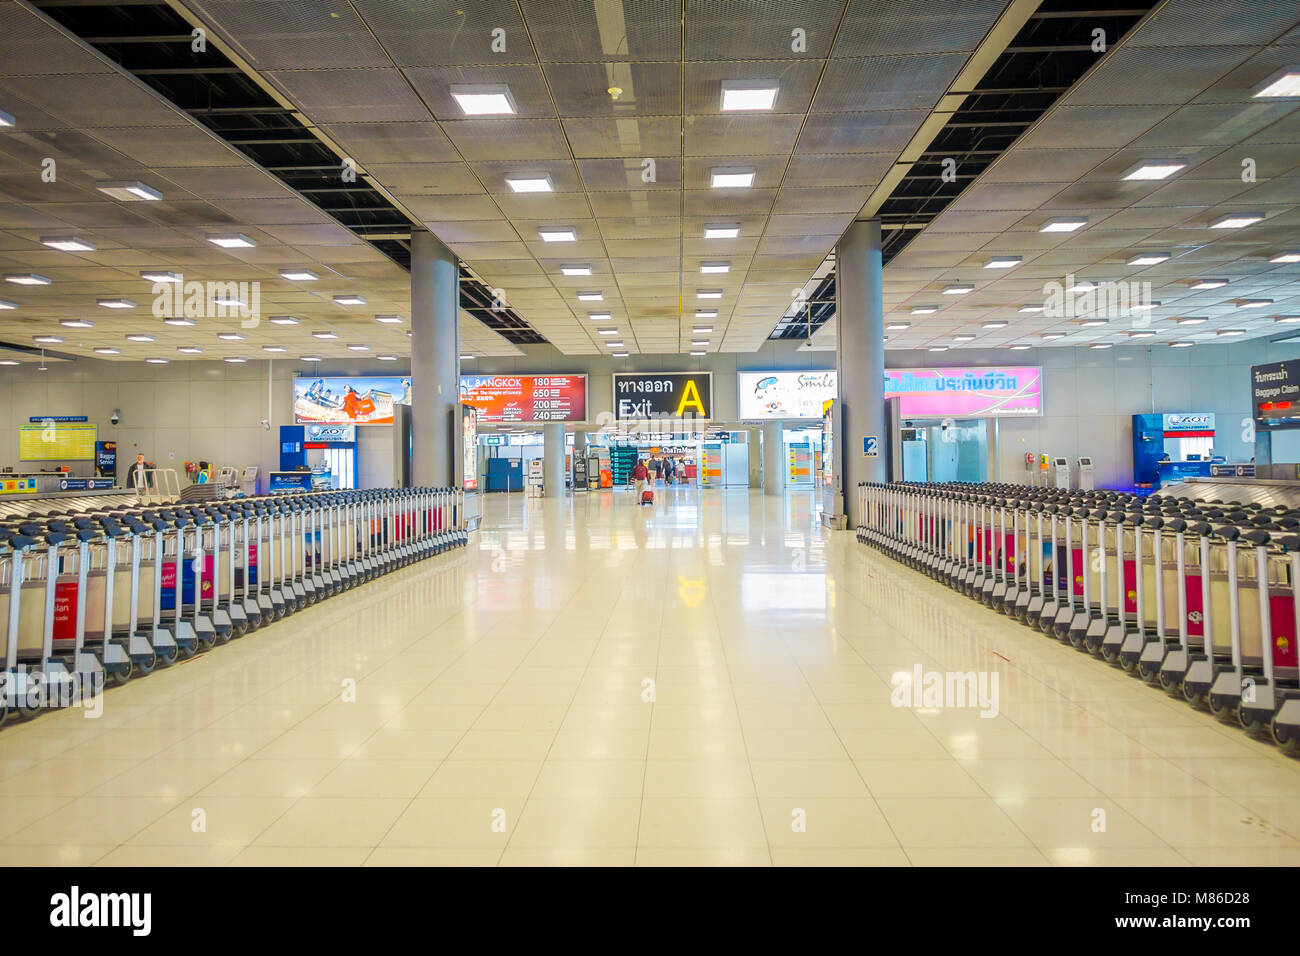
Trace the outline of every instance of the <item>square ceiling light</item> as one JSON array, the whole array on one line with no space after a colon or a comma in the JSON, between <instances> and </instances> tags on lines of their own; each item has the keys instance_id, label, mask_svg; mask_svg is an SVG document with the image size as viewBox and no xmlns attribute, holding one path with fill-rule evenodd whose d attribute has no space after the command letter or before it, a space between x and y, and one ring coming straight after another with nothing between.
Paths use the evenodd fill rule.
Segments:
<instances>
[{"instance_id":1,"label":"square ceiling light","mask_svg":"<svg viewBox=\"0 0 1300 956\"><path fill-rule=\"evenodd\" d=\"M883 327L887 330L894 331L901 331L910 328L910 323L894 321L888 323Z\"/></svg>"},{"instance_id":2,"label":"square ceiling light","mask_svg":"<svg viewBox=\"0 0 1300 956\"><path fill-rule=\"evenodd\" d=\"M0 299L0 310L12 310L18 308L18 303L7 300Z\"/></svg>"},{"instance_id":3,"label":"square ceiling light","mask_svg":"<svg viewBox=\"0 0 1300 956\"><path fill-rule=\"evenodd\" d=\"M115 355L121 354L121 350L113 347L97 347L93 349L94 354Z\"/></svg>"},{"instance_id":4,"label":"square ceiling light","mask_svg":"<svg viewBox=\"0 0 1300 956\"><path fill-rule=\"evenodd\" d=\"M212 300L212 305L223 308L242 308L247 305L243 300L235 296L230 296L218 294Z\"/></svg>"},{"instance_id":5,"label":"square ceiling light","mask_svg":"<svg viewBox=\"0 0 1300 956\"><path fill-rule=\"evenodd\" d=\"M286 347L279 345L264 345L262 347L263 351L270 353L282 353L286 351Z\"/></svg>"},{"instance_id":6,"label":"square ceiling light","mask_svg":"<svg viewBox=\"0 0 1300 956\"><path fill-rule=\"evenodd\" d=\"M1108 349L1112 347L1112 343L1095 343L1091 345L1090 344L1089 348L1098 350L1103 349Z\"/></svg>"},{"instance_id":7,"label":"square ceiling light","mask_svg":"<svg viewBox=\"0 0 1300 956\"><path fill-rule=\"evenodd\" d=\"M322 357L315 355L304 355L300 357L300 361L315 363L322 361Z\"/></svg>"},{"instance_id":8,"label":"square ceiling light","mask_svg":"<svg viewBox=\"0 0 1300 956\"><path fill-rule=\"evenodd\" d=\"M1054 340L1066 337L1067 333L1061 332L1045 332L1047 333L1042 333L1040 337L1045 340Z\"/></svg>"},{"instance_id":9,"label":"square ceiling light","mask_svg":"<svg viewBox=\"0 0 1300 956\"><path fill-rule=\"evenodd\" d=\"M201 354L203 350L201 347L193 346L177 346L177 351L184 354Z\"/></svg>"},{"instance_id":10,"label":"square ceiling light","mask_svg":"<svg viewBox=\"0 0 1300 956\"><path fill-rule=\"evenodd\" d=\"M1018 256L996 256L991 258L984 263L984 268L989 269L1010 269L1021 264L1022 258Z\"/></svg>"},{"instance_id":11,"label":"square ceiling light","mask_svg":"<svg viewBox=\"0 0 1300 956\"><path fill-rule=\"evenodd\" d=\"M183 274L161 270L146 270L139 273L140 278L150 282L159 283L179 283L183 282Z\"/></svg>"},{"instance_id":12,"label":"square ceiling light","mask_svg":"<svg viewBox=\"0 0 1300 956\"><path fill-rule=\"evenodd\" d=\"M1045 311L1045 306L1041 305L1025 305L1019 308L1018 312L1026 314L1033 314Z\"/></svg>"},{"instance_id":13,"label":"square ceiling light","mask_svg":"<svg viewBox=\"0 0 1300 956\"><path fill-rule=\"evenodd\" d=\"M710 262L701 262L700 267L700 272L706 274L713 274L728 273L730 270L730 262L712 261Z\"/></svg>"},{"instance_id":14,"label":"square ceiling light","mask_svg":"<svg viewBox=\"0 0 1300 956\"><path fill-rule=\"evenodd\" d=\"M939 307L935 305L924 305L920 306L916 306L911 309L911 314L916 315L920 315L933 314L939 311Z\"/></svg>"},{"instance_id":15,"label":"square ceiling light","mask_svg":"<svg viewBox=\"0 0 1300 956\"><path fill-rule=\"evenodd\" d=\"M1190 290L1200 291L1211 290L1221 288L1228 284L1228 279L1211 279L1210 278L1194 280L1189 286Z\"/></svg>"},{"instance_id":16,"label":"square ceiling light","mask_svg":"<svg viewBox=\"0 0 1300 956\"><path fill-rule=\"evenodd\" d=\"M318 281L318 275L310 270L302 269L286 269L279 272L281 278L291 281Z\"/></svg>"},{"instance_id":17,"label":"square ceiling light","mask_svg":"<svg viewBox=\"0 0 1300 956\"><path fill-rule=\"evenodd\" d=\"M272 324L283 326L299 325L299 319L293 316L285 315L270 316L268 321Z\"/></svg>"},{"instance_id":18,"label":"square ceiling light","mask_svg":"<svg viewBox=\"0 0 1300 956\"><path fill-rule=\"evenodd\" d=\"M578 300L586 302L595 301L603 301L603 292L599 291L581 291L576 294Z\"/></svg>"},{"instance_id":19,"label":"square ceiling light","mask_svg":"<svg viewBox=\"0 0 1300 956\"><path fill-rule=\"evenodd\" d=\"M51 335L38 335L33 337L33 341L39 344L56 344L63 343L64 339L60 337Z\"/></svg>"},{"instance_id":20,"label":"square ceiling light","mask_svg":"<svg viewBox=\"0 0 1300 956\"><path fill-rule=\"evenodd\" d=\"M217 334L217 339L225 341L240 341L245 338L241 333L235 332L222 332Z\"/></svg>"},{"instance_id":21,"label":"square ceiling light","mask_svg":"<svg viewBox=\"0 0 1300 956\"><path fill-rule=\"evenodd\" d=\"M716 167L711 169L710 183L712 188L748 188L753 186L756 178L756 170L752 168L738 167Z\"/></svg>"},{"instance_id":22,"label":"square ceiling light","mask_svg":"<svg viewBox=\"0 0 1300 956\"><path fill-rule=\"evenodd\" d=\"M695 319L703 319L716 318L718 314L717 310L695 310Z\"/></svg>"},{"instance_id":23,"label":"square ceiling light","mask_svg":"<svg viewBox=\"0 0 1300 956\"><path fill-rule=\"evenodd\" d=\"M588 276L592 275L592 270L590 265L582 264L569 264L565 265L561 265L560 270L563 275L568 276Z\"/></svg>"},{"instance_id":24,"label":"square ceiling light","mask_svg":"<svg viewBox=\"0 0 1300 956\"><path fill-rule=\"evenodd\" d=\"M254 241L245 235L237 233L230 234L210 234L206 236L207 240L221 248L250 248L256 245Z\"/></svg>"},{"instance_id":25,"label":"square ceiling light","mask_svg":"<svg viewBox=\"0 0 1300 956\"><path fill-rule=\"evenodd\" d=\"M155 341L155 338L150 335L137 333L135 334L129 334L125 336L126 340L137 343L147 343Z\"/></svg>"},{"instance_id":26,"label":"square ceiling light","mask_svg":"<svg viewBox=\"0 0 1300 956\"><path fill-rule=\"evenodd\" d=\"M608 335L610 336L619 334L617 329L611 328L603 328L597 330L599 335Z\"/></svg>"},{"instance_id":27,"label":"square ceiling light","mask_svg":"<svg viewBox=\"0 0 1300 956\"><path fill-rule=\"evenodd\" d=\"M474 116L515 115L518 111L509 87L503 84L451 85L450 92L465 116Z\"/></svg>"},{"instance_id":28,"label":"square ceiling light","mask_svg":"<svg viewBox=\"0 0 1300 956\"><path fill-rule=\"evenodd\" d=\"M333 301L336 305L347 306L365 305L366 300L363 296L356 294L341 294L333 297Z\"/></svg>"},{"instance_id":29,"label":"square ceiling light","mask_svg":"<svg viewBox=\"0 0 1300 956\"><path fill-rule=\"evenodd\" d=\"M1175 322L1180 325L1195 325L1204 324L1209 321L1208 317L1186 316L1188 317L1180 317L1175 319Z\"/></svg>"},{"instance_id":30,"label":"square ceiling light","mask_svg":"<svg viewBox=\"0 0 1300 956\"><path fill-rule=\"evenodd\" d=\"M1144 338L1153 337L1158 333L1154 330L1138 330L1134 331L1131 331L1127 333L1130 338Z\"/></svg>"},{"instance_id":31,"label":"square ceiling light","mask_svg":"<svg viewBox=\"0 0 1300 956\"><path fill-rule=\"evenodd\" d=\"M385 324L400 324L404 321L402 315L392 314L375 315L375 319L378 323Z\"/></svg>"},{"instance_id":32,"label":"square ceiling light","mask_svg":"<svg viewBox=\"0 0 1300 956\"><path fill-rule=\"evenodd\" d=\"M314 338L325 340L333 340L338 338L337 334L331 331L315 331L311 333Z\"/></svg>"},{"instance_id":33,"label":"square ceiling light","mask_svg":"<svg viewBox=\"0 0 1300 956\"><path fill-rule=\"evenodd\" d=\"M346 346L348 350L360 352L365 351L369 351L370 346L363 344L350 344Z\"/></svg>"},{"instance_id":34,"label":"square ceiling light","mask_svg":"<svg viewBox=\"0 0 1300 956\"><path fill-rule=\"evenodd\" d=\"M151 364L155 365L168 364L169 360L162 358L152 357L145 359L146 364Z\"/></svg>"},{"instance_id":35,"label":"square ceiling light","mask_svg":"<svg viewBox=\"0 0 1300 956\"><path fill-rule=\"evenodd\" d=\"M41 243L49 247L66 252L83 252L94 251L96 246L89 241L75 236L49 236L40 238Z\"/></svg>"},{"instance_id":36,"label":"square ceiling light","mask_svg":"<svg viewBox=\"0 0 1300 956\"><path fill-rule=\"evenodd\" d=\"M33 273L27 273L25 274L6 274L4 277L5 281L16 284L34 286L52 284L49 278Z\"/></svg>"},{"instance_id":37,"label":"square ceiling light","mask_svg":"<svg viewBox=\"0 0 1300 956\"><path fill-rule=\"evenodd\" d=\"M722 295L722 290L713 290L697 290L696 295L698 299L721 299Z\"/></svg>"},{"instance_id":38,"label":"square ceiling light","mask_svg":"<svg viewBox=\"0 0 1300 956\"><path fill-rule=\"evenodd\" d=\"M625 351L621 352L617 352L611 353L611 357L618 358L624 358L628 357L628 353Z\"/></svg>"},{"instance_id":39,"label":"square ceiling light","mask_svg":"<svg viewBox=\"0 0 1300 956\"><path fill-rule=\"evenodd\" d=\"M1239 300L1235 303L1237 308L1257 308L1266 306L1272 304L1273 300L1269 299L1245 299Z\"/></svg>"},{"instance_id":40,"label":"square ceiling light","mask_svg":"<svg viewBox=\"0 0 1300 956\"><path fill-rule=\"evenodd\" d=\"M1244 213L1235 213L1222 216L1212 221L1208 227L1215 229L1231 229L1242 228L1263 221L1266 215L1261 212L1246 212Z\"/></svg>"},{"instance_id":41,"label":"square ceiling light","mask_svg":"<svg viewBox=\"0 0 1300 956\"><path fill-rule=\"evenodd\" d=\"M1127 260L1126 264L1132 266L1147 266L1157 264L1166 261L1170 258L1170 254L1162 252L1148 252L1135 255Z\"/></svg>"},{"instance_id":42,"label":"square ceiling light","mask_svg":"<svg viewBox=\"0 0 1300 956\"><path fill-rule=\"evenodd\" d=\"M1025 344L1015 344L1009 346L1009 349L1018 351L1029 350L1032 346Z\"/></svg>"},{"instance_id":43,"label":"square ceiling light","mask_svg":"<svg viewBox=\"0 0 1300 956\"><path fill-rule=\"evenodd\" d=\"M543 173L530 174L520 173L505 176L505 181L514 193L549 193L554 191L553 183L549 174Z\"/></svg>"},{"instance_id":44,"label":"square ceiling light","mask_svg":"<svg viewBox=\"0 0 1300 956\"><path fill-rule=\"evenodd\" d=\"M957 334L952 337L955 342L966 342L973 341L976 337L976 335L967 333Z\"/></svg>"},{"instance_id":45,"label":"square ceiling light","mask_svg":"<svg viewBox=\"0 0 1300 956\"><path fill-rule=\"evenodd\" d=\"M1300 315L1284 315L1275 317L1274 322L1281 324L1293 324L1300 323Z\"/></svg>"},{"instance_id":46,"label":"square ceiling light","mask_svg":"<svg viewBox=\"0 0 1300 956\"><path fill-rule=\"evenodd\" d=\"M1053 218L1041 226L1039 231L1045 233L1066 233L1075 231L1088 224L1087 217L1068 217L1066 218Z\"/></svg>"},{"instance_id":47,"label":"square ceiling light","mask_svg":"<svg viewBox=\"0 0 1300 956\"><path fill-rule=\"evenodd\" d=\"M704 239L733 239L738 237L741 227L737 224L711 224L705 226L704 233Z\"/></svg>"},{"instance_id":48,"label":"square ceiling light","mask_svg":"<svg viewBox=\"0 0 1300 956\"><path fill-rule=\"evenodd\" d=\"M1300 263L1300 250L1291 250L1279 254L1270 258L1268 261L1273 264L1289 264Z\"/></svg>"},{"instance_id":49,"label":"square ceiling light","mask_svg":"<svg viewBox=\"0 0 1300 956\"><path fill-rule=\"evenodd\" d=\"M1080 323L1082 327L1087 328L1105 327L1108 323L1109 320L1102 318L1092 318L1090 319L1085 319Z\"/></svg>"},{"instance_id":50,"label":"square ceiling light","mask_svg":"<svg viewBox=\"0 0 1300 956\"><path fill-rule=\"evenodd\" d=\"M1245 334L1245 329L1222 329L1216 331L1216 335L1223 336L1236 336Z\"/></svg>"},{"instance_id":51,"label":"square ceiling light","mask_svg":"<svg viewBox=\"0 0 1300 956\"><path fill-rule=\"evenodd\" d=\"M608 321L612 319L612 313L606 312L593 312L588 314L588 319L595 322Z\"/></svg>"},{"instance_id":52,"label":"square ceiling light","mask_svg":"<svg viewBox=\"0 0 1300 956\"><path fill-rule=\"evenodd\" d=\"M227 357L223 359L224 362L232 364L238 364L247 363L247 358L235 356L233 357Z\"/></svg>"},{"instance_id":53,"label":"square ceiling light","mask_svg":"<svg viewBox=\"0 0 1300 956\"><path fill-rule=\"evenodd\" d=\"M157 201L163 199L163 194L158 190L142 182L136 181L122 181L118 182L105 182L97 184L96 188L110 197L123 201Z\"/></svg>"},{"instance_id":54,"label":"square ceiling light","mask_svg":"<svg viewBox=\"0 0 1300 956\"><path fill-rule=\"evenodd\" d=\"M3 111L0 111L0 128L7 127L14 127L16 124L16 120L13 115Z\"/></svg>"},{"instance_id":55,"label":"square ceiling light","mask_svg":"<svg viewBox=\"0 0 1300 956\"><path fill-rule=\"evenodd\" d=\"M747 80L745 81L723 81L721 89L720 109L724 112L741 111L765 111L773 109L780 85L773 80Z\"/></svg>"},{"instance_id":56,"label":"square ceiling light","mask_svg":"<svg viewBox=\"0 0 1300 956\"><path fill-rule=\"evenodd\" d=\"M131 309L136 307L136 303L130 300L123 298L103 298L97 300L97 304L102 307L113 309Z\"/></svg>"},{"instance_id":57,"label":"square ceiling light","mask_svg":"<svg viewBox=\"0 0 1300 956\"><path fill-rule=\"evenodd\" d=\"M174 327L192 327L197 324L194 320L183 316L171 317L163 319L163 324Z\"/></svg>"},{"instance_id":58,"label":"square ceiling light","mask_svg":"<svg viewBox=\"0 0 1300 956\"><path fill-rule=\"evenodd\" d=\"M700 335L711 334L714 330L713 326L697 326L692 328L693 335L694 334Z\"/></svg>"},{"instance_id":59,"label":"square ceiling light","mask_svg":"<svg viewBox=\"0 0 1300 956\"><path fill-rule=\"evenodd\" d=\"M576 230L572 227L551 227L539 229L540 238L545 242L549 243L554 242L572 242L576 241Z\"/></svg>"},{"instance_id":60,"label":"square ceiling light","mask_svg":"<svg viewBox=\"0 0 1300 956\"><path fill-rule=\"evenodd\" d=\"M1272 75L1255 89L1252 93L1252 98L1300 98L1300 67L1293 66L1283 68Z\"/></svg>"},{"instance_id":61,"label":"square ceiling light","mask_svg":"<svg viewBox=\"0 0 1300 956\"><path fill-rule=\"evenodd\" d=\"M974 286L969 284L953 284L948 286L943 290L943 294L948 295L963 295L974 291Z\"/></svg>"},{"instance_id":62,"label":"square ceiling light","mask_svg":"<svg viewBox=\"0 0 1300 956\"><path fill-rule=\"evenodd\" d=\"M1161 180L1185 168L1187 164L1176 160L1150 159L1141 161L1128 169L1121 179L1128 181L1142 181Z\"/></svg>"},{"instance_id":63,"label":"square ceiling light","mask_svg":"<svg viewBox=\"0 0 1300 956\"><path fill-rule=\"evenodd\" d=\"M60 321L60 325L66 328L76 328L80 329L93 328L95 323L85 319L65 319Z\"/></svg>"},{"instance_id":64,"label":"square ceiling light","mask_svg":"<svg viewBox=\"0 0 1300 956\"><path fill-rule=\"evenodd\" d=\"M982 327L986 329L994 330L1007 327L1009 323L1002 320L996 320L983 323Z\"/></svg>"}]
</instances>

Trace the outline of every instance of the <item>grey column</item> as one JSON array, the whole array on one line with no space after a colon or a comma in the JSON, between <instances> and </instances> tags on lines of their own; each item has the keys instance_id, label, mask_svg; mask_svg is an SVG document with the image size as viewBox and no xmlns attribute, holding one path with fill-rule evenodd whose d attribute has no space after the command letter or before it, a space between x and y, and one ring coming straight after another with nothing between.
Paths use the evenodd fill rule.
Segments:
<instances>
[{"instance_id":1,"label":"grey column","mask_svg":"<svg viewBox=\"0 0 1300 956\"><path fill-rule=\"evenodd\" d=\"M842 435L835 436L843 449L844 472L842 484L849 528L859 525L857 485L863 481L886 481L884 396L883 290L881 231L879 220L854 221L837 245L837 373ZM879 452L876 458L864 457L864 437L876 436Z\"/></svg>"},{"instance_id":2,"label":"grey column","mask_svg":"<svg viewBox=\"0 0 1300 956\"><path fill-rule=\"evenodd\" d=\"M543 492L544 497L564 497L566 486L565 457L566 453L565 438L565 428L563 423L547 423L544 427Z\"/></svg>"},{"instance_id":3,"label":"grey column","mask_svg":"<svg viewBox=\"0 0 1300 956\"><path fill-rule=\"evenodd\" d=\"M778 421L764 423L762 427L763 437L763 473L764 493L771 495L783 494L787 467L784 455L783 423Z\"/></svg>"},{"instance_id":4,"label":"grey column","mask_svg":"<svg viewBox=\"0 0 1300 956\"><path fill-rule=\"evenodd\" d=\"M419 486L459 486L459 419L458 268L456 255L430 232L413 229L411 243L412 484Z\"/></svg>"}]
</instances>

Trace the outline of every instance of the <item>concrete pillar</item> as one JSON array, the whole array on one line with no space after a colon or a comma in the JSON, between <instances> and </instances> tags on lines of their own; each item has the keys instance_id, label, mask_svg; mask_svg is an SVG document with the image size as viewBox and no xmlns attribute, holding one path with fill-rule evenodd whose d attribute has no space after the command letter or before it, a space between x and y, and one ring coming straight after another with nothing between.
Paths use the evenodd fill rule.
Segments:
<instances>
[{"instance_id":1,"label":"concrete pillar","mask_svg":"<svg viewBox=\"0 0 1300 956\"><path fill-rule=\"evenodd\" d=\"M764 494L779 495L784 492L787 469L783 438L783 423L779 421L765 422L762 427L763 435L763 470Z\"/></svg>"},{"instance_id":2,"label":"concrete pillar","mask_svg":"<svg viewBox=\"0 0 1300 956\"><path fill-rule=\"evenodd\" d=\"M544 425L543 492L544 497L564 497L566 492L565 458L566 454L565 437L565 427L563 423L555 422Z\"/></svg>"},{"instance_id":3,"label":"concrete pillar","mask_svg":"<svg viewBox=\"0 0 1300 956\"><path fill-rule=\"evenodd\" d=\"M835 436L843 448L844 475L842 484L849 528L860 524L857 485L863 481L886 481L884 394L883 294L881 227L878 220L854 222L837 245L837 373L842 435ZM864 456L864 438L875 436L879 454L874 458Z\"/></svg>"},{"instance_id":4,"label":"concrete pillar","mask_svg":"<svg viewBox=\"0 0 1300 956\"><path fill-rule=\"evenodd\" d=\"M750 426L746 428L747 435L748 457L749 487L757 489L762 488L762 460L761 429L757 426Z\"/></svg>"},{"instance_id":5,"label":"concrete pillar","mask_svg":"<svg viewBox=\"0 0 1300 956\"><path fill-rule=\"evenodd\" d=\"M417 486L457 486L461 485L459 443L460 420L458 318L458 268L456 255L430 232L413 229L411 241L411 263L412 483Z\"/></svg>"}]
</instances>

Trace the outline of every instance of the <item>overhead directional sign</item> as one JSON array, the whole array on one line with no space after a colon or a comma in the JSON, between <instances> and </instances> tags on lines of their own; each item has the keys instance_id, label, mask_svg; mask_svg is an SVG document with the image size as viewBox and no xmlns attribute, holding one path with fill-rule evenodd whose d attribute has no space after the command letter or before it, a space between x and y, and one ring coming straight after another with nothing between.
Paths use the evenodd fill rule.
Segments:
<instances>
[{"instance_id":1,"label":"overhead directional sign","mask_svg":"<svg viewBox=\"0 0 1300 956\"><path fill-rule=\"evenodd\" d=\"M688 373L614 373L613 380L615 418L621 420L644 420L660 418L683 418L708 419L712 417L712 378L709 372L692 372Z\"/></svg>"}]
</instances>

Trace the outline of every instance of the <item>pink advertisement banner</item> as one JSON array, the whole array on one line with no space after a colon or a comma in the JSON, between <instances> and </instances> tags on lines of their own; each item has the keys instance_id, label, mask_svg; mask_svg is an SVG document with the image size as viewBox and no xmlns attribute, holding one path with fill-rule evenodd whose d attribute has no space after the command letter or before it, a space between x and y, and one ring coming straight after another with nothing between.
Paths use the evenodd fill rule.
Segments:
<instances>
[{"instance_id":1,"label":"pink advertisement banner","mask_svg":"<svg viewBox=\"0 0 1300 956\"><path fill-rule=\"evenodd\" d=\"M1041 369L1037 367L990 367L986 368L946 368L886 370L885 398L900 397L900 414L903 419L924 418L964 418L1042 415L1041 386Z\"/></svg>"}]
</instances>

